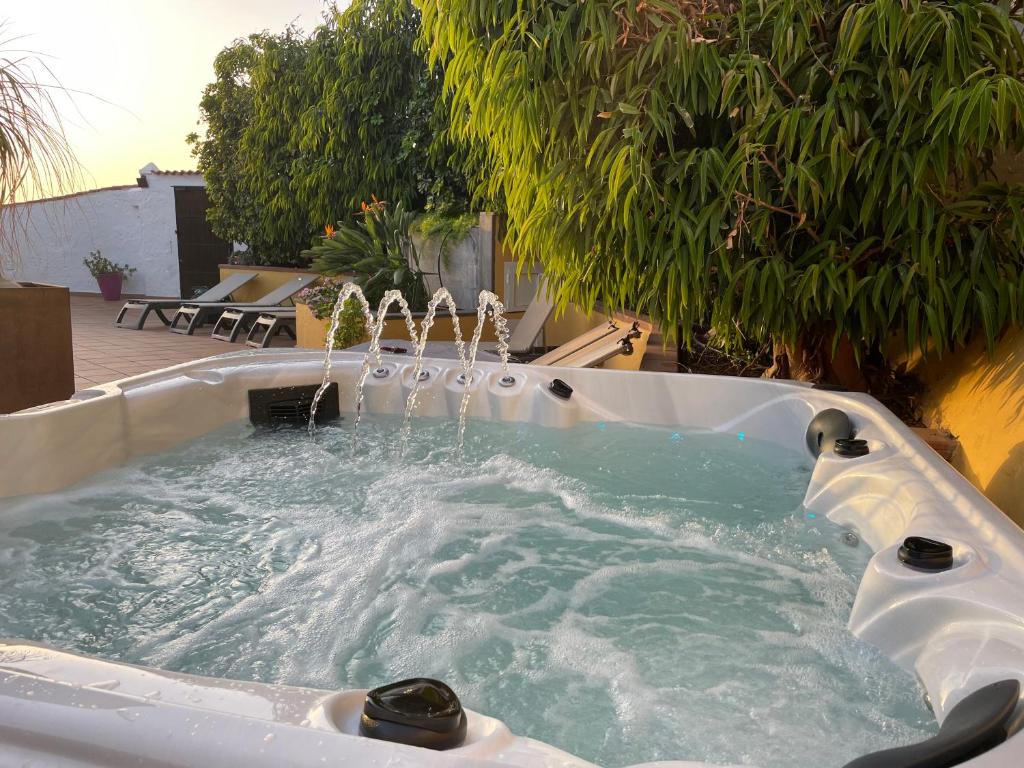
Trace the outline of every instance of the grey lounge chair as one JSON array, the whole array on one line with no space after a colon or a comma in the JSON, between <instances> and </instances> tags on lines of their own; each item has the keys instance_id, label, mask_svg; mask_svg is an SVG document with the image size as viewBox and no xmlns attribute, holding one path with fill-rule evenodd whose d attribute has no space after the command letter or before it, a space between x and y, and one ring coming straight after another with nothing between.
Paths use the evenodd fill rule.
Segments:
<instances>
[{"instance_id":1,"label":"grey lounge chair","mask_svg":"<svg viewBox=\"0 0 1024 768\"><path fill-rule=\"evenodd\" d=\"M169 330L175 333L192 335L196 329L214 315L219 315L228 309L261 309L272 308L288 300L298 292L321 277L317 274L300 274L288 281L256 301L242 304L235 302L194 302L183 303L176 312L169 326Z\"/></svg>"},{"instance_id":2,"label":"grey lounge chair","mask_svg":"<svg viewBox=\"0 0 1024 768\"><path fill-rule=\"evenodd\" d=\"M283 330L294 340L296 339L296 314L295 309L261 313L253 323L246 340L245 345L256 348L267 348L276 334Z\"/></svg>"},{"instance_id":3,"label":"grey lounge chair","mask_svg":"<svg viewBox=\"0 0 1024 768\"><path fill-rule=\"evenodd\" d=\"M231 294L243 285L256 277L256 273L242 272L235 272L199 296L192 299L136 300L126 302L120 311L115 321L116 327L138 330L142 330L150 313L155 313L165 326L169 326L172 322L163 314L163 310L176 310L186 302L217 302L230 300ZM141 315L134 321L124 321L127 312L139 310Z\"/></svg>"},{"instance_id":4,"label":"grey lounge chair","mask_svg":"<svg viewBox=\"0 0 1024 768\"><path fill-rule=\"evenodd\" d=\"M276 315L289 316L294 320L296 311L294 307L246 307L230 307L224 310L214 325L211 334L211 338L234 343L243 332L248 332L258 318L264 315Z\"/></svg>"},{"instance_id":5,"label":"grey lounge chair","mask_svg":"<svg viewBox=\"0 0 1024 768\"><path fill-rule=\"evenodd\" d=\"M551 314L553 310L553 305L547 294L543 285L538 285L534 296L521 318L514 327L509 338L508 347L511 355L525 355L533 349L533 345ZM496 344L488 343L480 346L492 352L496 349Z\"/></svg>"}]
</instances>

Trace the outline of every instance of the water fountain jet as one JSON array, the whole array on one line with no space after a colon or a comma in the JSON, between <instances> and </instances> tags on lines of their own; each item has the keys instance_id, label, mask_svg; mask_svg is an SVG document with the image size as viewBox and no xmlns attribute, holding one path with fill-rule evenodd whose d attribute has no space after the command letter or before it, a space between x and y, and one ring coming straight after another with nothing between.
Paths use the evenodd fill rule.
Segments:
<instances>
[{"instance_id":1,"label":"water fountain jet","mask_svg":"<svg viewBox=\"0 0 1024 768\"><path fill-rule=\"evenodd\" d=\"M408 302L397 289L387 291L382 298L375 316L360 287L352 283L344 283L334 307L326 341L323 379L313 401L308 428L311 436L315 434L315 416L318 405L330 383L331 367L331 354L334 350L335 336L345 302L354 297L359 301L370 340L357 384L355 429L358 429L367 377L371 371L371 361L376 363L374 377L384 378L387 374L382 362L381 338L389 309L397 303L415 350L411 376L412 386L405 403L401 445L407 444L420 383L429 379L429 372L423 371L422 363L429 332L443 302L452 320L456 350L462 371L460 381L464 386L459 412L458 431L458 446L460 451L464 441L465 422L472 391L472 375L484 326L488 317L492 319L498 340L496 351L501 360L502 382L512 379L508 373L508 331L502 302L495 293L484 290L480 292L477 309L477 323L468 348L463 340L454 298L446 288L439 288L430 299L418 332Z\"/></svg>"}]
</instances>

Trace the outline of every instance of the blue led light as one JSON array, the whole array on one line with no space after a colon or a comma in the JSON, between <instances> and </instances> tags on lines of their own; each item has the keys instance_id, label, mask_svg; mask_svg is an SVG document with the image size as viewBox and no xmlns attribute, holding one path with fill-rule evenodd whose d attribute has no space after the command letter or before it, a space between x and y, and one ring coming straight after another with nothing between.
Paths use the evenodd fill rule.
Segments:
<instances>
[{"instance_id":1,"label":"blue led light","mask_svg":"<svg viewBox=\"0 0 1024 768\"><path fill-rule=\"evenodd\" d=\"M746 437L746 436L745 432L739 432L737 436L740 441L744 441Z\"/></svg>"},{"instance_id":2,"label":"blue led light","mask_svg":"<svg viewBox=\"0 0 1024 768\"><path fill-rule=\"evenodd\" d=\"M806 517L811 520L816 519L817 516L816 513L811 512L807 513Z\"/></svg>"},{"instance_id":3,"label":"blue led light","mask_svg":"<svg viewBox=\"0 0 1024 768\"><path fill-rule=\"evenodd\" d=\"M670 439L671 441L676 442L680 441L682 438L681 434L679 432L675 432L671 434Z\"/></svg>"},{"instance_id":4,"label":"blue led light","mask_svg":"<svg viewBox=\"0 0 1024 768\"><path fill-rule=\"evenodd\" d=\"M600 430L604 430L606 428L606 424L602 422L597 424L597 428Z\"/></svg>"}]
</instances>

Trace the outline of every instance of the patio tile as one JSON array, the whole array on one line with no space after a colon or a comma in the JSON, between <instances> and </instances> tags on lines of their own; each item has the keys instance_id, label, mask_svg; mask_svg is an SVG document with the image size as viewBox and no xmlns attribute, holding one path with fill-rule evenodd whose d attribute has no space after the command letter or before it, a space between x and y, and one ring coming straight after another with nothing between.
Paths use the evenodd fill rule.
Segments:
<instances>
[{"instance_id":1,"label":"patio tile","mask_svg":"<svg viewBox=\"0 0 1024 768\"><path fill-rule=\"evenodd\" d=\"M154 318L155 324L140 331L118 328L112 324L121 306L121 302L105 302L101 297L92 295L71 295L72 327L76 380L76 389L86 389L95 385L202 358L245 349L243 342L229 343L209 338L210 326L202 329L192 336L171 333ZM294 346L294 342L283 334L274 339L273 347Z\"/></svg>"}]
</instances>

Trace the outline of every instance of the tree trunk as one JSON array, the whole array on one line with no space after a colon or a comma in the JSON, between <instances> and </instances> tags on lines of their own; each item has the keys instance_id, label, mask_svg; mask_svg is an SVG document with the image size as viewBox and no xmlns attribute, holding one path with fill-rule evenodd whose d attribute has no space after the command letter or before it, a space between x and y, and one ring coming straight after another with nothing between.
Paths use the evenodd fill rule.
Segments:
<instances>
[{"instance_id":1,"label":"tree trunk","mask_svg":"<svg viewBox=\"0 0 1024 768\"><path fill-rule=\"evenodd\" d=\"M869 386L867 380L862 371L853 346L848 337L844 334L840 339L835 355L827 359L829 368L830 379L844 388L849 390L865 392L869 392Z\"/></svg>"},{"instance_id":2,"label":"tree trunk","mask_svg":"<svg viewBox=\"0 0 1024 768\"><path fill-rule=\"evenodd\" d=\"M841 337L835 356L832 355L830 334L803 337L795 344L786 344L777 340L773 344L773 364L764 372L764 377L833 384L849 390L868 391L868 385L857 361L853 345L845 335Z\"/></svg>"}]
</instances>

